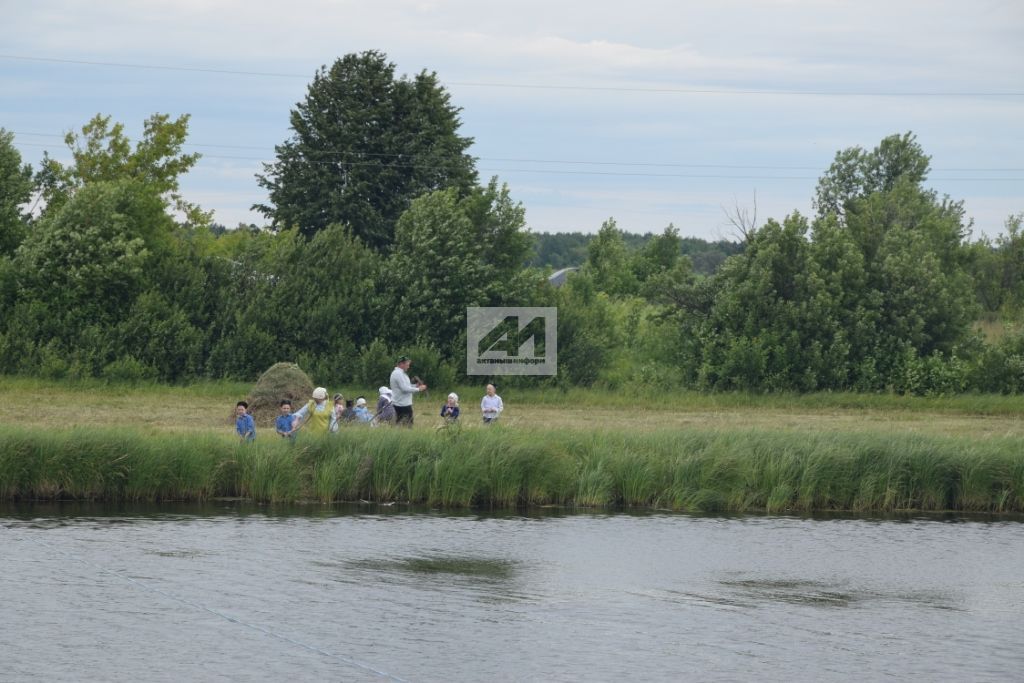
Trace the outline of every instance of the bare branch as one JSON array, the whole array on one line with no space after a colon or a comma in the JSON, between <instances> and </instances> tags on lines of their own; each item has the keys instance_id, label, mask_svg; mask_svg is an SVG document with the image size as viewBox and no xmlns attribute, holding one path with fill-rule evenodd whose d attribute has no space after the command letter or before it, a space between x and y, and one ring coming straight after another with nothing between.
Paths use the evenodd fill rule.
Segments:
<instances>
[{"instance_id":1,"label":"bare branch","mask_svg":"<svg viewBox=\"0 0 1024 683\"><path fill-rule=\"evenodd\" d=\"M721 207L729 223L735 231L734 236L741 237L743 242L750 242L752 239L757 227L757 198L755 189L753 197L753 204L752 208L741 206L735 196L732 210Z\"/></svg>"}]
</instances>

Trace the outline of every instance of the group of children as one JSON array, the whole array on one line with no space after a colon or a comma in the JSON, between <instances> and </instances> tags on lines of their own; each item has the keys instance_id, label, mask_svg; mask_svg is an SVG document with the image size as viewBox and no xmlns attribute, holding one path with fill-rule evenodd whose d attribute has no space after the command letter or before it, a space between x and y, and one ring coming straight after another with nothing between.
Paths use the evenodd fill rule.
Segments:
<instances>
[{"instance_id":1,"label":"group of children","mask_svg":"<svg viewBox=\"0 0 1024 683\"><path fill-rule=\"evenodd\" d=\"M359 396L355 401L346 400L342 394L334 394L332 407L327 404L327 390L321 386L315 389L310 400L293 414L291 399L280 400L279 409L280 413L275 421L275 431L281 438L294 439L298 431L304 428L311 432L324 434L338 432L342 425L350 424L389 425L395 423L396 412L392 403L392 389L384 385L380 389L375 413L371 413L363 396ZM256 437L255 421L248 411L248 403L240 400L236 405L236 433L242 442L252 442ZM505 407L493 384L488 384L480 406L484 424L493 424ZM446 424L457 423L460 417L459 396L453 392L449 394L440 411L440 416Z\"/></svg>"}]
</instances>

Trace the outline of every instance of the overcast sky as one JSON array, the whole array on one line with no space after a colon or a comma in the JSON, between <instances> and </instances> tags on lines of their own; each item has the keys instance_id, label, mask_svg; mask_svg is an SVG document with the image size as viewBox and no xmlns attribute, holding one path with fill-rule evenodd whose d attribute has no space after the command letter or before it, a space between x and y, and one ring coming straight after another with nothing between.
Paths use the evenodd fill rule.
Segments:
<instances>
[{"instance_id":1,"label":"overcast sky","mask_svg":"<svg viewBox=\"0 0 1024 683\"><path fill-rule=\"evenodd\" d=\"M533 231L596 231L609 216L629 232L659 231L672 222L684 236L734 239L725 210L757 207L758 222L799 211L808 215L817 178L841 148L874 147L885 135L913 131L933 161L928 186L965 202L977 236L998 234L1009 215L1024 211L1024 3L1019 1L765 0L586 2L368 1L64 0L0 0L4 22L0 62L0 126L12 132L25 160L36 166L45 148L58 159L67 159L60 137L98 113L113 115L136 140L143 120L152 113L191 114L190 144L205 156L181 184L186 198L214 211L216 220L232 228L240 222L265 223L249 206L266 199L254 176L289 134L288 113L303 97L315 70L352 51L381 50L406 74L435 70L458 107L483 179L497 175L525 207Z\"/></svg>"}]
</instances>

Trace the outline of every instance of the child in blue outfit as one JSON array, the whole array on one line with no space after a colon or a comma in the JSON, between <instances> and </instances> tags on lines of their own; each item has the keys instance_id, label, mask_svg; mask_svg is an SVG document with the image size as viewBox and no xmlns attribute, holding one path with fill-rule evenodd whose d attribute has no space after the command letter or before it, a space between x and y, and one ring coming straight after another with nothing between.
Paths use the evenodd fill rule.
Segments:
<instances>
[{"instance_id":1,"label":"child in blue outfit","mask_svg":"<svg viewBox=\"0 0 1024 683\"><path fill-rule=\"evenodd\" d=\"M247 413L248 405L246 401L241 401L236 404L236 430L241 442L245 443L254 441L256 434L255 429L255 425L253 417Z\"/></svg>"},{"instance_id":2,"label":"child in blue outfit","mask_svg":"<svg viewBox=\"0 0 1024 683\"><path fill-rule=\"evenodd\" d=\"M370 422L373 418L373 414L368 409L366 399L361 396L357 398L354 410L355 419L359 422Z\"/></svg>"},{"instance_id":3,"label":"child in blue outfit","mask_svg":"<svg viewBox=\"0 0 1024 683\"><path fill-rule=\"evenodd\" d=\"M293 441L295 437L294 426L294 417L291 415L292 407L290 400L285 399L280 402L280 414L275 421L275 427L276 433L282 437Z\"/></svg>"}]
</instances>

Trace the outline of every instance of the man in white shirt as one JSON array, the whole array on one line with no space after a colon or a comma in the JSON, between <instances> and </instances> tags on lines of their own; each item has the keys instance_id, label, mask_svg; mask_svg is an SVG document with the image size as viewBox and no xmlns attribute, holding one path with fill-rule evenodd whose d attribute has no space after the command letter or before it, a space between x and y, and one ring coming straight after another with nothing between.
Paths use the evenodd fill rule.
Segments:
<instances>
[{"instance_id":1,"label":"man in white shirt","mask_svg":"<svg viewBox=\"0 0 1024 683\"><path fill-rule=\"evenodd\" d=\"M413 394L426 390L428 385L420 382L414 386L407 373L412 361L407 356L403 356L398 359L395 367L390 376L390 387L393 394L392 401L396 414L396 425L408 427L413 427Z\"/></svg>"}]
</instances>

